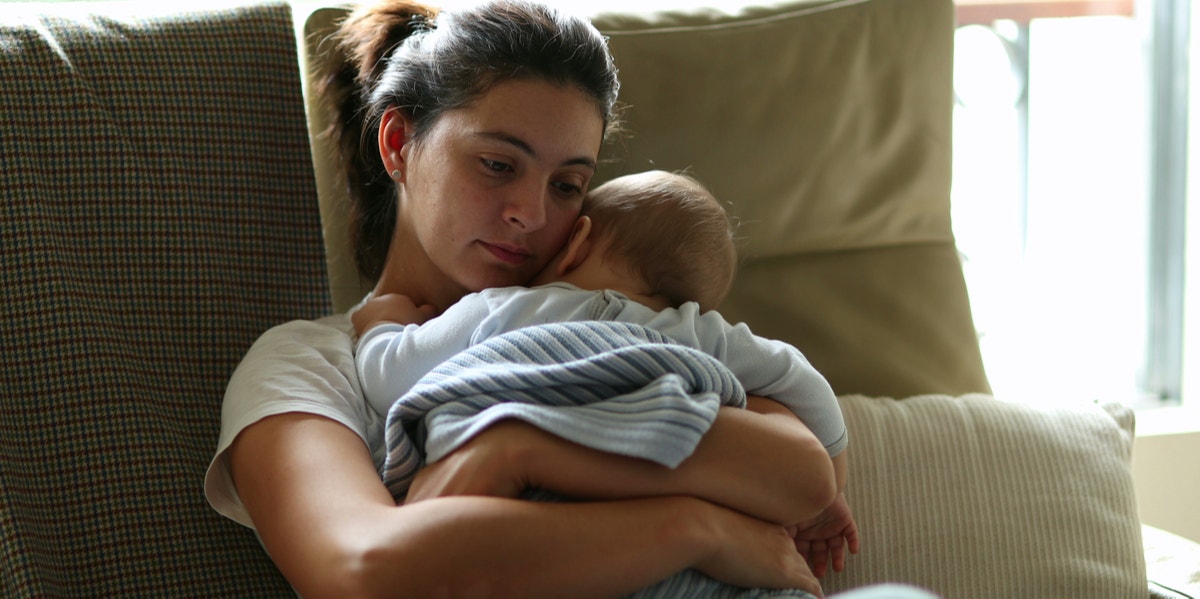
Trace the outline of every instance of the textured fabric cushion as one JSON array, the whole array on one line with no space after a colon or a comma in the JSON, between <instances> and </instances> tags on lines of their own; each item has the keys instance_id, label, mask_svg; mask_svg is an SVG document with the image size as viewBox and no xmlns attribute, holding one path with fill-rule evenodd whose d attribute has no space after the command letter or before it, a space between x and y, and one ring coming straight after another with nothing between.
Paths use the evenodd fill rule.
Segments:
<instances>
[{"instance_id":1,"label":"textured fabric cushion","mask_svg":"<svg viewBox=\"0 0 1200 599\"><path fill-rule=\"evenodd\" d=\"M796 2L730 11L700 10L598 15L594 22L609 36L620 72L630 135L606 150L611 160L600 177L651 168L688 169L726 202L740 226L742 264L739 277L721 310L733 321L745 321L758 333L792 342L825 374L837 392L899 397L931 392L955 394L989 391L950 224L953 8L951 0L872 0L845 2Z\"/></svg>"},{"instance_id":2,"label":"textured fabric cushion","mask_svg":"<svg viewBox=\"0 0 1200 599\"><path fill-rule=\"evenodd\" d=\"M136 16L109 13L114 6L82 4L38 6L41 16L6 8L0 19L0 234L4 299L0 306L0 390L0 558L4 563L0 596L287 596L290 591L251 533L215 514L203 499L202 478L216 442L223 388L243 352L264 329L285 319L315 317L329 310L323 250L290 10L284 3L171 17L139 3Z\"/></svg>"},{"instance_id":3,"label":"textured fabric cushion","mask_svg":"<svg viewBox=\"0 0 1200 599\"><path fill-rule=\"evenodd\" d=\"M960 397L926 396L897 400L854 396L840 398L851 439L848 497L860 527L862 551L849 560L846 572L829 575L824 587L829 593L881 581L905 582L928 588L950 599L1105 597L1147 597L1146 573L1131 472L1133 412L1125 406L1045 409L1007 403L980 394Z\"/></svg>"},{"instance_id":4,"label":"textured fabric cushion","mask_svg":"<svg viewBox=\"0 0 1200 599\"><path fill-rule=\"evenodd\" d=\"M800 347L813 364L837 389L904 397L930 392L955 393L987 388L978 351L972 329L970 307L966 300L958 253L952 244L922 244L746 261L740 269L736 289L720 310L732 321L745 321L760 334L787 340Z\"/></svg>"},{"instance_id":5,"label":"textured fabric cushion","mask_svg":"<svg viewBox=\"0 0 1200 599\"><path fill-rule=\"evenodd\" d=\"M743 255L756 259L817 252L951 241L949 211L953 5L941 0L863 0L847 2L795 0L721 11L712 9L668 10L652 13L600 13L592 21L608 36L620 73L629 134L607 148L608 167L600 177L654 168L689 169L731 205L743 228Z\"/></svg>"},{"instance_id":6,"label":"textured fabric cushion","mask_svg":"<svg viewBox=\"0 0 1200 599\"><path fill-rule=\"evenodd\" d=\"M742 264L740 276L722 310L731 320L747 322L758 333L797 344L839 392L900 397L920 393L988 392L962 273L950 226L951 74L954 10L951 0L763 1L764 6L722 10L690 8L654 10L673 0L655 0L643 5L644 12L611 12L594 15L594 23L608 36L619 68L628 134L604 149L597 183L618 174L649 169L689 170L726 202L740 226ZM316 139L317 172L327 224L335 306L346 309L370 286L358 280L345 239L340 197L330 178L321 139ZM345 11L332 9L317 11L308 21L310 61L321 61L320 38ZM323 114L313 112L315 131L324 126Z\"/></svg>"}]
</instances>

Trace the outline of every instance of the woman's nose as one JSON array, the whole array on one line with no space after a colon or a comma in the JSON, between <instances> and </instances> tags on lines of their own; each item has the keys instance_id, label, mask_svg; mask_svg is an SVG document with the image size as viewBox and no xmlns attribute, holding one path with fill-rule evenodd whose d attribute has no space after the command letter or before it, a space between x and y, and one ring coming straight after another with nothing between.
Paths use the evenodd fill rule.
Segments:
<instances>
[{"instance_id":1,"label":"woman's nose","mask_svg":"<svg viewBox=\"0 0 1200 599\"><path fill-rule=\"evenodd\" d=\"M546 186L529 184L515 187L505 203L503 217L506 222L525 232L535 231L545 226L547 193Z\"/></svg>"}]
</instances>

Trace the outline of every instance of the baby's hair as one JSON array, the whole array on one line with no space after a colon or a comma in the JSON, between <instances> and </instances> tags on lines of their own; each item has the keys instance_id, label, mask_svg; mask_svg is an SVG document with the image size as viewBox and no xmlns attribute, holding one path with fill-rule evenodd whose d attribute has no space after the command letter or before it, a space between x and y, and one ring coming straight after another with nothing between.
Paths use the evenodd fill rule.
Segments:
<instances>
[{"instance_id":1,"label":"baby's hair","mask_svg":"<svg viewBox=\"0 0 1200 599\"><path fill-rule=\"evenodd\" d=\"M688 301L696 301L702 311L715 309L729 292L736 270L737 254L729 218L720 202L698 181L687 175L662 171L650 171L616 178L592 190L585 199L583 213L592 219L593 236L601 243L609 243L607 255L620 261L649 285L653 294L664 296L676 308Z\"/></svg>"}]
</instances>

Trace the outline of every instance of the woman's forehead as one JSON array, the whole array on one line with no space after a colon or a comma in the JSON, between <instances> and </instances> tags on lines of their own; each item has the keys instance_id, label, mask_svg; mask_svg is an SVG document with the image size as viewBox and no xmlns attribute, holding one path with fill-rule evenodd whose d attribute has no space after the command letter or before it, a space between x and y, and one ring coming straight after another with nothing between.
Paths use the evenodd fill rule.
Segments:
<instances>
[{"instance_id":1,"label":"woman's forehead","mask_svg":"<svg viewBox=\"0 0 1200 599\"><path fill-rule=\"evenodd\" d=\"M546 81L518 79L497 83L468 106L445 115L457 121L455 125L462 127L466 135L483 136L524 146L523 150L545 160L560 161L588 158L594 163L603 135L603 120L595 104L586 93L574 86L554 84Z\"/></svg>"}]
</instances>

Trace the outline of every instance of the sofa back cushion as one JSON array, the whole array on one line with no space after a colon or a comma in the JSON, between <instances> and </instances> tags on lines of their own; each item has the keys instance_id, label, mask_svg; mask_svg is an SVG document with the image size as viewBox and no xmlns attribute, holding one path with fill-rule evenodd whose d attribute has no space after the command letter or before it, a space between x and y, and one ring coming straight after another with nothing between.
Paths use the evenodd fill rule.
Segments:
<instances>
[{"instance_id":1,"label":"sofa back cushion","mask_svg":"<svg viewBox=\"0 0 1200 599\"><path fill-rule=\"evenodd\" d=\"M630 135L611 146L603 177L651 168L690 171L726 202L739 225L742 261L737 282L721 310L730 320L747 322L757 332L796 344L839 392L899 397L930 392L957 394L988 391L950 222L953 8L951 0L882 0L818 3L810 0L761 7L598 15L594 22L610 36L621 78Z\"/></svg>"},{"instance_id":2,"label":"sofa back cushion","mask_svg":"<svg viewBox=\"0 0 1200 599\"><path fill-rule=\"evenodd\" d=\"M201 481L216 444L224 385L244 352L262 331L287 319L316 317L330 310L320 226L290 8L283 3L171 16L139 3L136 17L116 7L80 3L4 11L0 19L0 251L4 301L0 303L0 390L0 553L4 562L0 596L282 596L291 592L250 531L218 516L205 502Z\"/></svg>"},{"instance_id":3,"label":"sofa back cushion","mask_svg":"<svg viewBox=\"0 0 1200 599\"><path fill-rule=\"evenodd\" d=\"M794 343L827 376L837 392L900 397L921 393L988 392L962 271L950 224L953 10L952 0L763 1L763 5L727 0L725 9L681 7L689 3L655 0L636 10L610 8L591 17L608 37L620 72L627 133L605 148L596 184L619 174L656 168L689 171L725 202L739 226L741 266L733 291L721 309L730 320L747 322L757 333ZM345 243L342 196L332 182L329 150L320 138L313 140L325 217L335 306L351 306L370 285L358 279ZM327 9L316 12L307 22L309 61L326 60L321 40L345 10ZM313 109L314 130L321 130L326 116Z\"/></svg>"}]
</instances>

